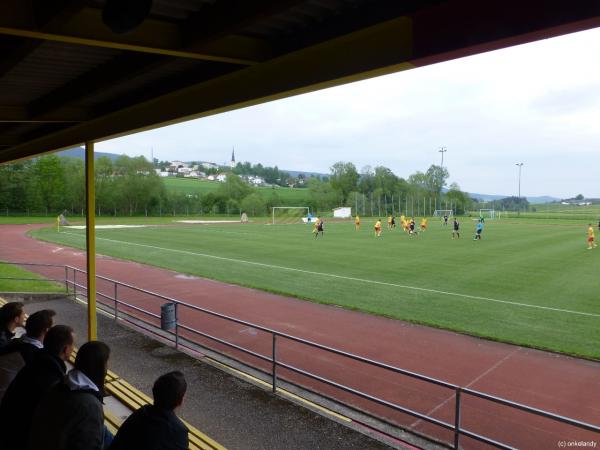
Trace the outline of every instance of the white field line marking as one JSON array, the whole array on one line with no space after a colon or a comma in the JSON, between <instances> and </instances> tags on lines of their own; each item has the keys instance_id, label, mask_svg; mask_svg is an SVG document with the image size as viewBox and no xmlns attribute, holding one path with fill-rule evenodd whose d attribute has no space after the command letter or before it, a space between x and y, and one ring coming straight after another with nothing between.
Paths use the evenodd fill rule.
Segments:
<instances>
[{"instance_id":1,"label":"white field line marking","mask_svg":"<svg viewBox=\"0 0 600 450\"><path fill-rule=\"evenodd\" d=\"M485 371L479 375L466 385L465 388L468 388L500 366L502 364L516 353L520 351L521 347L517 348L503 358L498 361ZM428 417L432 417L433 414L440 409L450 401L455 398L456 394L452 394L452 395L435 407L426 413L424 414ZM410 428L414 428L419 425L422 421L422 419L418 419L410 425Z\"/></svg>"},{"instance_id":2,"label":"white field line marking","mask_svg":"<svg viewBox=\"0 0 600 450\"><path fill-rule=\"evenodd\" d=\"M184 226L180 227L182 228L177 227L178 230L183 230L185 232L189 231L195 233L215 233L230 234L235 235L246 236L250 235L255 236L255 233L239 231L235 231L225 230L224 228L214 227L206 226L208 227L194 227L188 226L191 224L179 224ZM159 230L158 226L148 226L147 229ZM118 231L124 230L123 228ZM97 230L97 233L101 230ZM132 231L137 231L136 229Z\"/></svg>"},{"instance_id":3,"label":"white field line marking","mask_svg":"<svg viewBox=\"0 0 600 450\"><path fill-rule=\"evenodd\" d=\"M115 243L143 247L153 249L209 258L269 268L302 273L319 276L373 284L431 293L458 297L476 300L506 304L517 306L565 313L600 318L600 314L590 313L536 305L522 303L504 300L445 291L386 282L326 273L312 271L301 269L256 262L201 253L142 244L105 238L96 237L97 240L102 240ZM66 232L62 234L69 234L80 237L84 236L74 233Z\"/></svg>"},{"instance_id":4,"label":"white field line marking","mask_svg":"<svg viewBox=\"0 0 600 450\"><path fill-rule=\"evenodd\" d=\"M200 232L201 233L220 233L224 234L243 235L245 236L250 235L256 236L254 233L246 232L240 232L225 230L219 228L213 227L191 228L186 227L184 228L178 228L178 230L182 230L189 231L196 233Z\"/></svg>"}]
</instances>

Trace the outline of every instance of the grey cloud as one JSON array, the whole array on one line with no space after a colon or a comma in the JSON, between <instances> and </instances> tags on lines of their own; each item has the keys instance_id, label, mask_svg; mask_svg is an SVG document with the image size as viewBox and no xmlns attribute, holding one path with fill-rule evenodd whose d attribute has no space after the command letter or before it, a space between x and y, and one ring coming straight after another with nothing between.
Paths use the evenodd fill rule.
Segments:
<instances>
[{"instance_id":1,"label":"grey cloud","mask_svg":"<svg viewBox=\"0 0 600 450\"><path fill-rule=\"evenodd\" d=\"M585 110L597 106L600 99L600 84L596 83L582 86L575 86L559 90L552 90L543 95L538 97L531 102L531 107L539 112L553 114L568 114Z\"/></svg>"}]
</instances>

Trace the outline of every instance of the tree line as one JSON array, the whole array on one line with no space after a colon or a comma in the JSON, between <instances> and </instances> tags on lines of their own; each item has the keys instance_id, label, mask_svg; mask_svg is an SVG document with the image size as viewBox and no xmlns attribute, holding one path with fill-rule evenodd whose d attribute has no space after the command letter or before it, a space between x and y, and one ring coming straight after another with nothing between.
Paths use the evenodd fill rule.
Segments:
<instances>
[{"instance_id":1,"label":"tree line","mask_svg":"<svg viewBox=\"0 0 600 450\"><path fill-rule=\"evenodd\" d=\"M217 214L239 214L243 209L257 215L264 215L273 206L280 206L285 203L274 190L267 195L248 185L233 173L229 173L226 182L220 184L216 192L205 192L200 188L195 192L182 193L167 190L162 178L156 174L154 164L149 162L143 157L130 157L123 154L114 161L107 157L101 157L95 160L96 215L102 216ZM54 215L64 211L72 215L83 215L85 211L85 176L83 159L50 155L26 161L0 166L0 211L13 214L37 214Z\"/></svg>"},{"instance_id":2,"label":"tree line","mask_svg":"<svg viewBox=\"0 0 600 450\"><path fill-rule=\"evenodd\" d=\"M395 214L403 212L410 215L430 215L437 209L451 209L457 214L462 214L471 209L473 201L467 193L461 191L457 183L453 183L444 191L449 175L448 169L432 164L425 173L418 171L405 179L396 175L389 168L382 166L375 167L365 166L359 173L352 162L337 162L330 169L330 175L326 181L312 178L308 182L312 206L318 211L324 211L340 205L351 206L354 212L370 215Z\"/></svg>"},{"instance_id":3,"label":"tree line","mask_svg":"<svg viewBox=\"0 0 600 450\"><path fill-rule=\"evenodd\" d=\"M144 158L123 155L114 160L101 156L95 162L96 215L104 216L215 214L238 214L244 211L255 216L268 214L272 206L308 206L316 213L330 212L333 207L352 206L354 213L372 215L405 212L427 216L437 209L453 209L458 215L473 207L473 200L454 183L444 190L449 174L446 168L432 164L426 172L416 172L405 179L396 175L387 167L365 167L359 172L351 162L337 162L332 166L328 177L310 177L306 182L307 188L298 188L307 194L300 204L278 194L277 189L258 189L247 184L238 175L250 174L269 177L269 181L289 180L289 174L257 164L241 163L228 172L227 180L211 193L199 189L185 193L167 190L162 178L155 173L155 165ZM84 161L78 158L50 155L26 161L0 166L0 210L15 213L55 215L65 210L72 215L84 214L85 208L85 182Z\"/></svg>"}]
</instances>

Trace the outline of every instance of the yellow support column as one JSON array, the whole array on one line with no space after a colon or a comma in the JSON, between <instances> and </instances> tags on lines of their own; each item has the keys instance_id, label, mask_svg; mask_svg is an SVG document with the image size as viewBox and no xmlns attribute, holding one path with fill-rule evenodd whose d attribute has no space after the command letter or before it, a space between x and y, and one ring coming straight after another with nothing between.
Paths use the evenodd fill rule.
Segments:
<instances>
[{"instance_id":1,"label":"yellow support column","mask_svg":"<svg viewBox=\"0 0 600 450\"><path fill-rule=\"evenodd\" d=\"M95 242L95 187L94 182L95 178L94 173L94 142L86 142L85 147L86 192L86 226L87 286L88 310L88 340L97 340L96 294L96 286L95 259L96 255Z\"/></svg>"}]
</instances>

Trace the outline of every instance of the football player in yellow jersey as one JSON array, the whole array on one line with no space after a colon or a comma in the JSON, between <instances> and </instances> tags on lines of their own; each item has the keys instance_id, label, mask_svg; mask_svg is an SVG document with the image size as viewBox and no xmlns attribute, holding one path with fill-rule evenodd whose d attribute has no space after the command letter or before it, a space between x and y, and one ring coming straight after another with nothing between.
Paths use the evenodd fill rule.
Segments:
<instances>
[{"instance_id":1,"label":"football player in yellow jersey","mask_svg":"<svg viewBox=\"0 0 600 450\"><path fill-rule=\"evenodd\" d=\"M393 228L392 227L392 217L390 214L387 219L388 230L389 229Z\"/></svg>"},{"instance_id":2,"label":"football player in yellow jersey","mask_svg":"<svg viewBox=\"0 0 600 450\"><path fill-rule=\"evenodd\" d=\"M402 222L403 231L404 231L408 233L409 229L409 222L407 218L404 218Z\"/></svg>"},{"instance_id":3,"label":"football player in yellow jersey","mask_svg":"<svg viewBox=\"0 0 600 450\"><path fill-rule=\"evenodd\" d=\"M420 225L421 231L425 231L427 228L427 220L426 218L422 218Z\"/></svg>"},{"instance_id":4,"label":"football player in yellow jersey","mask_svg":"<svg viewBox=\"0 0 600 450\"><path fill-rule=\"evenodd\" d=\"M380 237L381 235L381 219L378 219L374 226L375 236Z\"/></svg>"},{"instance_id":5,"label":"football player in yellow jersey","mask_svg":"<svg viewBox=\"0 0 600 450\"><path fill-rule=\"evenodd\" d=\"M355 230L358 231L360 230L360 218L358 214L355 217Z\"/></svg>"},{"instance_id":6,"label":"football player in yellow jersey","mask_svg":"<svg viewBox=\"0 0 600 450\"><path fill-rule=\"evenodd\" d=\"M588 246L588 250L590 250L593 248L597 247L595 240L594 230L591 224L588 224L587 238Z\"/></svg>"}]
</instances>

